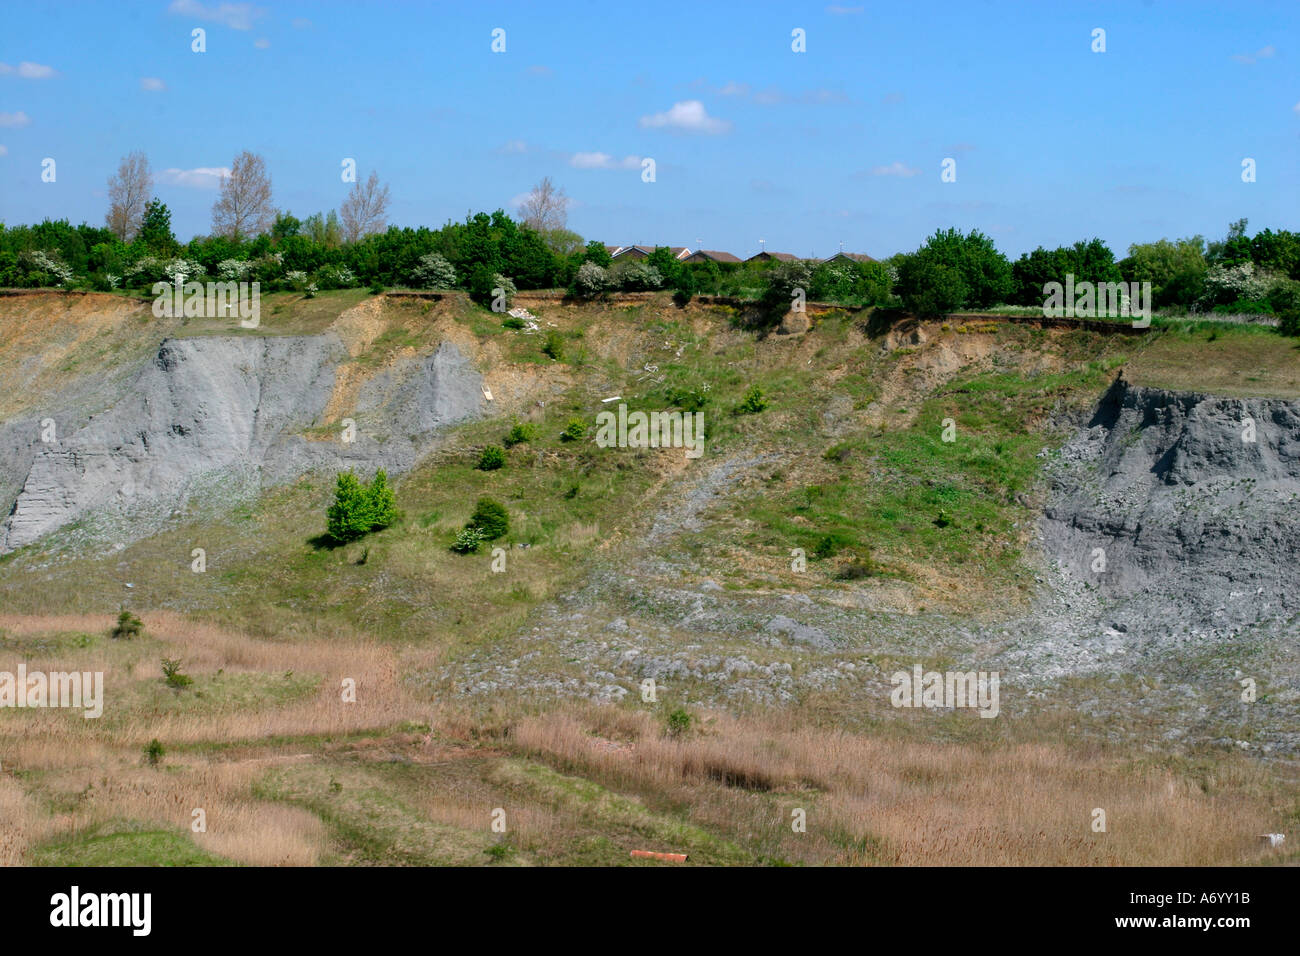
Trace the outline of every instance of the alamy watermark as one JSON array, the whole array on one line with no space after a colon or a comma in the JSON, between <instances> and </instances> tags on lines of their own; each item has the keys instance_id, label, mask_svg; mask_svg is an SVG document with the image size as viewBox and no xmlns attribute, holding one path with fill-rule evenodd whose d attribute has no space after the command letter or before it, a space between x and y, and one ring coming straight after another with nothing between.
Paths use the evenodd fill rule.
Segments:
<instances>
[{"instance_id":1,"label":"alamy watermark","mask_svg":"<svg viewBox=\"0 0 1300 956\"><path fill-rule=\"evenodd\" d=\"M25 663L19 663L16 675L7 671L0 671L0 707L19 708L44 708L49 707L83 709L85 719L99 718L103 712L103 672L28 672Z\"/></svg>"},{"instance_id":2,"label":"alamy watermark","mask_svg":"<svg viewBox=\"0 0 1300 956\"><path fill-rule=\"evenodd\" d=\"M152 309L155 318L223 318L238 315L241 327L253 329L260 325L260 282L232 281L202 283L177 281L173 284L161 281L154 284L151 290L156 297Z\"/></svg>"},{"instance_id":3,"label":"alamy watermark","mask_svg":"<svg viewBox=\"0 0 1300 956\"><path fill-rule=\"evenodd\" d=\"M921 664L916 664L911 672L899 671L890 676L894 688L889 698L894 707L955 708L977 708L981 718L993 718L999 714L999 672L924 672Z\"/></svg>"},{"instance_id":4,"label":"alamy watermark","mask_svg":"<svg viewBox=\"0 0 1300 956\"><path fill-rule=\"evenodd\" d=\"M1084 318L1134 318L1133 328L1145 328L1150 326L1152 301L1151 282L1093 282L1086 280L1076 283L1073 273L1067 273L1065 283L1049 282L1044 284L1043 292L1046 297L1043 307L1043 316L1050 318L1073 317Z\"/></svg>"},{"instance_id":5,"label":"alamy watermark","mask_svg":"<svg viewBox=\"0 0 1300 956\"><path fill-rule=\"evenodd\" d=\"M617 413L607 410L598 413L596 417L597 430L595 440L598 447L645 448L686 448L685 458L697 459L704 453L704 412L656 411L647 413L642 411L628 412L625 402L617 405Z\"/></svg>"}]
</instances>

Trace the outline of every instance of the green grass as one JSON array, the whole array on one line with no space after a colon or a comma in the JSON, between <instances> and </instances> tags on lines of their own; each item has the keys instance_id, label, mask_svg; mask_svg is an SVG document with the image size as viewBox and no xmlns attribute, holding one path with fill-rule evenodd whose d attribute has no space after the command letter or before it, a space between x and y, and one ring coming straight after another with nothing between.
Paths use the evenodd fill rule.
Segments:
<instances>
[{"instance_id":1,"label":"green grass","mask_svg":"<svg viewBox=\"0 0 1300 956\"><path fill-rule=\"evenodd\" d=\"M175 866L234 866L233 862L205 851L196 846L184 832L158 829L148 824L132 821L119 821L90 828L69 837L41 844L32 851L31 864L37 866L62 866L81 867L114 866L166 867Z\"/></svg>"}]
</instances>

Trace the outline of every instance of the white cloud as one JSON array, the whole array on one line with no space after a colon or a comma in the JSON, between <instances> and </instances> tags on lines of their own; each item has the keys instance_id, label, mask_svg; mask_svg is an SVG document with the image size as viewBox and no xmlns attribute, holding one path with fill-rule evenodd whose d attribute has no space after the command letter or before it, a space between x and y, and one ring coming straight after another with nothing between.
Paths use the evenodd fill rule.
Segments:
<instances>
[{"instance_id":1,"label":"white cloud","mask_svg":"<svg viewBox=\"0 0 1300 956\"><path fill-rule=\"evenodd\" d=\"M642 157L630 155L618 160L608 154L601 152L579 152L572 155L569 160L569 166L580 169L605 169L609 170L624 169L635 169L640 168Z\"/></svg>"},{"instance_id":2,"label":"white cloud","mask_svg":"<svg viewBox=\"0 0 1300 956\"><path fill-rule=\"evenodd\" d=\"M553 69L548 66L542 65L533 65L528 68L528 73L535 76L542 77L551 77L554 73Z\"/></svg>"},{"instance_id":3,"label":"white cloud","mask_svg":"<svg viewBox=\"0 0 1300 956\"><path fill-rule=\"evenodd\" d=\"M526 142L522 140L510 140L501 147L501 152L509 154L525 154L528 150L528 146Z\"/></svg>"},{"instance_id":4,"label":"white cloud","mask_svg":"<svg viewBox=\"0 0 1300 956\"><path fill-rule=\"evenodd\" d=\"M0 144L0 157L4 157L8 154L8 150L6 146Z\"/></svg>"},{"instance_id":5,"label":"white cloud","mask_svg":"<svg viewBox=\"0 0 1300 956\"><path fill-rule=\"evenodd\" d=\"M46 79L57 75L57 71L49 66L23 60L16 68L6 63L0 63L0 75L7 75L16 73L19 77L27 79Z\"/></svg>"},{"instance_id":6,"label":"white cloud","mask_svg":"<svg viewBox=\"0 0 1300 956\"><path fill-rule=\"evenodd\" d=\"M732 123L709 116L702 102L695 99L676 103L668 111L641 117L638 124L644 128L663 128L676 131L699 133L714 135L728 132L731 128Z\"/></svg>"},{"instance_id":7,"label":"white cloud","mask_svg":"<svg viewBox=\"0 0 1300 956\"><path fill-rule=\"evenodd\" d=\"M268 49L271 45L271 41L264 37L256 40L254 43L255 48L260 49Z\"/></svg>"},{"instance_id":8,"label":"white cloud","mask_svg":"<svg viewBox=\"0 0 1300 956\"><path fill-rule=\"evenodd\" d=\"M142 77L140 80L140 89L144 91L155 92L161 92L166 90L166 85L162 79L155 77Z\"/></svg>"},{"instance_id":9,"label":"white cloud","mask_svg":"<svg viewBox=\"0 0 1300 956\"><path fill-rule=\"evenodd\" d=\"M1236 62L1248 65L1256 63L1259 60L1270 58L1274 56L1276 51L1272 45L1268 45L1251 54L1238 54L1231 57Z\"/></svg>"},{"instance_id":10,"label":"white cloud","mask_svg":"<svg viewBox=\"0 0 1300 956\"><path fill-rule=\"evenodd\" d=\"M732 82L728 82L717 91L719 95L726 96L746 96L750 93L750 88L748 84Z\"/></svg>"},{"instance_id":11,"label":"white cloud","mask_svg":"<svg viewBox=\"0 0 1300 956\"><path fill-rule=\"evenodd\" d=\"M886 176L911 177L919 174L921 171L916 168L909 167L898 161L886 166L880 166L874 167L871 171L872 176Z\"/></svg>"},{"instance_id":12,"label":"white cloud","mask_svg":"<svg viewBox=\"0 0 1300 956\"><path fill-rule=\"evenodd\" d=\"M265 8L256 7L250 3L220 3L210 7L195 0L174 0L168 8L168 12L207 21L216 22L236 30L251 30L253 21L266 14Z\"/></svg>"},{"instance_id":13,"label":"white cloud","mask_svg":"<svg viewBox=\"0 0 1300 956\"><path fill-rule=\"evenodd\" d=\"M1293 107L1293 111L1297 113L1298 114L1300 114L1300 102L1297 102L1295 106Z\"/></svg>"},{"instance_id":14,"label":"white cloud","mask_svg":"<svg viewBox=\"0 0 1300 956\"><path fill-rule=\"evenodd\" d=\"M301 17L293 19L292 25L294 29L303 30L309 29L314 25L310 19Z\"/></svg>"},{"instance_id":15,"label":"white cloud","mask_svg":"<svg viewBox=\"0 0 1300 956\"><path fill-rule=\"evenodd\" d=\"M232 174L228 167L216 167L214 168L198 168L187 170L172 168L164 170L159 174L159 180L165 184L204 189L215 189L219 187L222 179L227 178Z\"/></svg>"},{"instance_id":16,"label":"white cloud","mask_svg":"<svg viewBox=\"0 0 1300 956\"><path fill-rule=\"evenodd\" d=\"M832 4L826 7L826 12L835 15L852 15L864 13L864 7L859 6L849 7Z\"/></svg>"},{"instance_id":17,"label":"white cloud","mask_svg":"<svg viewBox=\"0 0 1300 956\"><path fill-rule=\"evenodd\" d=\"M0 112L0 127L6 127L19 128L24 127L30 124L30 118L22 110L15 113Z\"/></svg>"}]
</instances>

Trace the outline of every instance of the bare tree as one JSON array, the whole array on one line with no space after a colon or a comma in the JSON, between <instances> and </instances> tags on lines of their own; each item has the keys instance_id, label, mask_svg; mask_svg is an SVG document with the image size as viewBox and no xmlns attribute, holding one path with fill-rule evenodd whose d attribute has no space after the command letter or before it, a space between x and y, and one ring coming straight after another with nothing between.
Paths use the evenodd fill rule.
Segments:
<instances>
[{"instance_id":1,"label":"bare tree","mask_svg":"<svg viewBox=\"0 0 1300 956\"><path fill-rule=\"evenodd\" d=\"M121 160L116 174L108 180L110 206L106 216L106 227L124 243L132 241L139 231L147 203L152 191L153 181L146 154L141 151L133 151Z\"/></svg>"},{"instance_id":2,"label":"bare tree","mask_svg":"<svg viewBox=\"0 0 1300 956\"><path fill-rule=\"evenodd\" d=\"M244 150L233 162L230 176L223 181L220 196L212 208L213 234L234 238L248 238L268 231L274 220L275 211L272 205L271 181L266 169L265 160L259 155Z\"/></svg>"},{"instance_id":3,"label":"bare tree","mask_svg":"<svg viewBox=\"0 0 1300 956\"><path fill-rule=\"evenodd\" d=\"M555 186L549 177L545 177L535 186L519 207L519 214L525 225L543 234L564 228L567 222L567 209L569 200L563 189Z\"/></svg>"},{"instance_id":4,"label":"bare tree","mask_svg":"<svg viewBox=\"0 0 1300 956\"><path fill-rule=\"evenodd\" d=\"M390 198L388 185L380 185L377 173L372 171L365 184L355 182L351 191L340 207L340 213L344 241L354 242L366 234L384 231Z\"/></svg>"}]
</instances>

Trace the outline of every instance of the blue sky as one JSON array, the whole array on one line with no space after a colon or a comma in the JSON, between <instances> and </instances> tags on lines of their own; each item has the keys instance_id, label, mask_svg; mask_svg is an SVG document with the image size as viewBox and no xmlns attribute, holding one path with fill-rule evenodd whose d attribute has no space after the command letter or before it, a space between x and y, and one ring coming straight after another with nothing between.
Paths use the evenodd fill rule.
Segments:
<instances>
[{"instance_id":1,"label":"blue sky","mask_svg":"<svg viewBox=\"0 0 1300 956\"><path fill-rule=\"evenodd\" d=\"M745 256L759 249L829 256L840 247L879 256L914 248L937 227L980 228L1010 254L1099 235L1121 254L1131 242L1195 234L1218 238L1234 218L1249 217L1251 228L1300 228L1300 3L1159 2L776 3L207 2L7 3L0 45L0 221L17 224L52 217L103 224L107 179L130 149L146 150L180 239L208 232L217 176L243 148L266 156L278 206L300 216L338 206L345 194L339 163L354 157L363 177L373 168L392 189L391 223L440 225L471 210L507 208L546 174L572 197L569 226L590 240L724 249ZM943 159L956 159L957 182L940 182ZM194 27L206 29L206 53L190 51ZM1105 29L1106 53L1091 52L1093 28ZM1242 183L1241 162L1256 160L1257 182ZM40 181L45 157L57 161L56 182ZM656 182L642 182L640 159L656 162ZM506 52L491 52L493 28L505 29ZM806 53L791 51L793 29L806 32Z\"/></svg>"}]
</instances>

